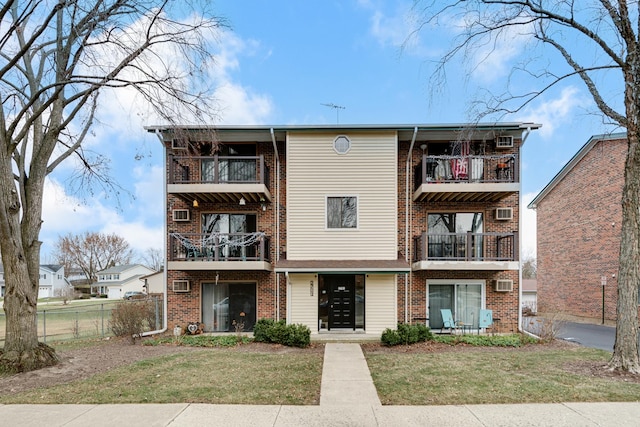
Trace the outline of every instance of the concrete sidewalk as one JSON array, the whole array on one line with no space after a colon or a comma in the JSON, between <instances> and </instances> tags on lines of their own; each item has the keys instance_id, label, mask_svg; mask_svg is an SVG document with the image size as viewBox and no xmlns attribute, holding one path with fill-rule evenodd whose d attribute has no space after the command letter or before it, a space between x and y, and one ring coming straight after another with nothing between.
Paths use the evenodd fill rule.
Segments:
<instances>
[{"instance_id":1,"label":"concrete sidewalk","mask_svg":"<svg viewBox=\"0 0 640 427\"><path fill-rule=\"evenodd\" d=\"M274 427L305 426L540 426L568 427L589 426L640 426L640 402L620 403L582 403L428 406L381 406L363 354L359 344L328 343L325 348L320 402L318 406L182 404L64 405L0 405L0 425L33 427L74 426L171 426L270 426Z\"/></svg>"},{"instance_id":2,"label":"concrete sidewalk","mask_svg":"<svg viewBox=\"0 0 640 427\"><path fill-rule=\"evenodd\" d=\"M81 427L124 426L257 426L289 427L294 426L467 426L529 426L552 427L607 426L615 427L638 426L640 418L640 402L627 403L571 403L549 404L493 405L428 406L327 405L313 406L177 404L70 405L0 405L0 425L31 427L77 426Z\"/></svg>"}]
</instances>

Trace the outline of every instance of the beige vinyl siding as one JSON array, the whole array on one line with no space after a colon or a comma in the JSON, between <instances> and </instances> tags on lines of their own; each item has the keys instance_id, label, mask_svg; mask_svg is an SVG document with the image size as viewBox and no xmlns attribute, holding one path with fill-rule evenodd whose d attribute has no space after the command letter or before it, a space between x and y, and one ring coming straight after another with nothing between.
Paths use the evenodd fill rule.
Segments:
<instances>
[{"instance_id":1,"label":"beige vinyl siding","mask_svg":"<svg viewBox=\"0 0 640 427\"><path fill-rule=\"evenodd\" d=\"M308 326L312 332L318 332L318 283L317 276L313 274L289 274L290 287L289 323L301 323ZM313 282L314 291L312 296L310 292L310 282Z\"/></svg>"},{"instance_id":2,"label":"beige vinyl siding","mask_svg":"<svg viewBox=\"0 0 640 427\"><path fill-rule=\"evenodd\" d=\"M397 325L396 283L396 275L385 275L371 274L366 277L365 300L365 309L366 323L365 327L367 334L374 334L381 333L387 328L395 329Z\"/></svg>"},{"instance_id":3,"label":"beige vinyl siding","mask_svg":"<svg viewBox=\"0 0 640 427\"><path fill-rule=\"evenodd\" d=\"M293 260L327 260L344 259L363 260L397 259L397 138L396 132L346 132L351 142L351 150L342 156L334 151L333 142L338 133L289 133L287 140L287 258ZM356 196L358 201L357 229L326 229L326 198L333 196Z\"/></svg>"}]
</instances>

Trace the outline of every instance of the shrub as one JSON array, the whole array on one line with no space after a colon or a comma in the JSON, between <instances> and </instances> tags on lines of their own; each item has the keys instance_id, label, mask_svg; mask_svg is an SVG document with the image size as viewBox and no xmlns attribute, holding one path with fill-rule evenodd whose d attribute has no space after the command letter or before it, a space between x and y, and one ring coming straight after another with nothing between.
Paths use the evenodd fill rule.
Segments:
<instances>
[{"instance_id":1,"label":"shrub","mask_svg":"<svg viewBox=\"0 0 640 427\"><path fill-rule=\"evenodd\" d=\"M273 319L268 319L264 318L258 320L254 326L254 331L253 329L254 337L254 341L259 342L271 342L269 335L269 330L274 326L275 322Z\"/></svg>"},{"instance_id":2,"label":"shrub","mask_svg":"<svg viewBox=\"0 0 640 427\"><path fill-rule=\"evenodd\" d=\"M311 331L306 325L300 324L293 324L287 325L285 320L275 321L271 319L259 319L254 326L254 341L270 343L276 343L288 346L292 346L304 348L310 344L310 337Z\"/></svg>"},{"instance_id":3,"label":"shrub","mask_svg":"<svg viewBox=\"0 0 640 427\"><path fill-rule=\"evenodd\" d=\"M139 302L124 302L119 304L112 310L111 321L111 328L115 336L122 337L129 337L132 343L135 343L135 338L139 338L144 331L146 321L148 314L148 308L146 302L143 301Z\"/></svg>"},{"instance_id":4,"label":"shrub","mask_svg":"<svg viewBox=\"0 0 640 427\"><path fill-rule=\"evenodd\" d=\"M388 328L383 331L381 338L381 341L383 345L390 346L395 346L401 344L401 341L399 333L395 330L393 330L389 328Z\"/></svg>"},{"instance_id":5,"label":"shrub","mask_svg":"<svg viewBox=\"0 0 640 427\"><path fill-rule=\"evenodd\" d=\"M388 328L384 331L381 337L381 341L383 345L392 346L403 344L407 345L427 341L433 339L433 335L428 327L424 324L408 325L410 324L399 323L397 329L395 330Z\"/></svg>"}]
</instances>

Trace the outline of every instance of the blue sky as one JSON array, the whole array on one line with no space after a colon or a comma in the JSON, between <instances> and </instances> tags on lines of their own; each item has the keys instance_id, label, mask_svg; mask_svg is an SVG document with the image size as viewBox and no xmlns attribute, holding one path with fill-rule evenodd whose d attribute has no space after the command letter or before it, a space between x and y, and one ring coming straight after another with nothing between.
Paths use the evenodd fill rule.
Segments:
<instances>
[{"instance_id":1,"label":"blue sky","mask_svg":"<svg viewBox=\"0 0 640 427\"><path fill-rule=\"evenodd\" d=\"M331 103L345 108L338 111L340 124L384 124L461 123L474 119L467 114L470 99L481 90L498 90L509 75L510 66L523 54L517 39L498 45L497 51L481 63L473 64L474 58L452 63L445 84L435 89L429 86L434 62L449 48L456 29L425 30L402 48L412 27L408 14L412 1L340 0L306 1L268 0L227 0L215 2L215 11L228 19L231 28L217 34L217 63L210 72L217 88L219 124L336 124L336 110L323 105ZM117 97L104 96L99 114L100 121L87 147L111 157L112 174L134 198L122 193L117 204L115 197L99 193L82 196L70 193L66 180L72 165L64 165L54 173L46 187L43 231L43 262L51 261L49 255L58 236L87 230L118 234L126 238L135 250L142 251L149 247L162 248L163 203L161 146L155 137L145 132L142 126L159 124L130 94L122 93ZM549 92L518 114L501 118L502 121L531 121L542 124L543 128L530 134L523 152L523 190L525 205L537 194L592 135L611 131L594 112L593 102L581 81L571 80ZM535 215L526 209L523 236L525 252L535 251ZM536 84L531 81L522 81L523 89Z\"/></svg>"}]
</instances>

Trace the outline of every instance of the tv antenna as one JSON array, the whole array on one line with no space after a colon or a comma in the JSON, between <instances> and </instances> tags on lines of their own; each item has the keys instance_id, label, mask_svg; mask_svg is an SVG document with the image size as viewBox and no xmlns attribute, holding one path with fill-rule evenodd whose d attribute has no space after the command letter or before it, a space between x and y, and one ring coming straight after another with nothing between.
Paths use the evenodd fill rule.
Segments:
<instances>
[{"instance_id":1,"label":"tv antenna","mask_svg":"<svg viewBox=\"0 0 640 427\"><path fill-rule=\"evenodd\" d=\"M335 103L321 103L321 105L331 108L336 110L336 116L337 124L339 124L339 110L341 109L345 109L346 107L334 104Z\"/></svg>"}]
</instances>

